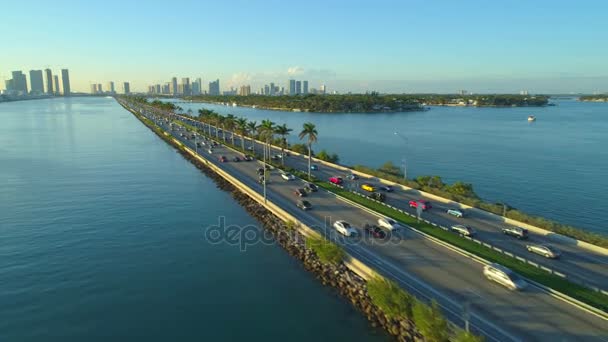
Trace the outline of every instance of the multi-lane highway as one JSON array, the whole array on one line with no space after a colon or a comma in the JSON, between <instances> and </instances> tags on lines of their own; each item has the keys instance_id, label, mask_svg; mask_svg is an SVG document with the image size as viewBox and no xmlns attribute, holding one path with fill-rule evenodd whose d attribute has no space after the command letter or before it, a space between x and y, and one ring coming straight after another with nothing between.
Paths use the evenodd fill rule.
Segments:
<instances>
[{"instance_id":1,"label":"multi-lane highway","mask_svg":"<svg viewBox=\"0 0 608 342\"><path fill-rule=\"evenodd\" d=\"M323 190L309 194L307 198L313 205L313 210L303 211L295 206L299 198L292 192L303 185L301 180L284 181L276 171L271 171L267 192L270 200L306 224L332 237L350 253L376 269L384 275L396 281L406 289L421 298L435 298L440 304L448 318L461 325L463 303L471 302L471 324L474 330L495 341L517 340L562 341L608 341L608 322L549 295L532 285L522 292L512 292L484 278L481 264L433 242L410 230L402 229L386 243L366 236L361 228L364 223L374 223L378 218L372 213L344 202ZM197 149L200 154L256 191L262 193L262 187L258 182L257 170L260 166L259 162L232 162L233 157L243 155L226 147L218 146L209 153L206 147ZM352 239L338 237L330 225L337 219L346 220L358 228L360 238ZM149 117L180 141L194 150L194 141L180 136L180 131L171 131L167 121L157 114L147 113ZM305 170L307 165L306 159L293 156L286 158L286 164L293 168ZM475 227L481 233L486 234L482 226L494 224L481 218L469 217L465 222ZM450 224L454 221L434 208L430 211L427 218ZM319 164L319 170L315 171L319 178L344 173ZM408 193L398 192L389 194L389 200L394 205L401 201L407 204ZM488 237L518 246L519 242L506 240L497 232L488 229ZM220 155L227 156L228 162L223 163L217 162ZM565 248L564 261L569 255L569 250ZM602 275L601 266L597 273Z\"/></svg>"}]
</instances>

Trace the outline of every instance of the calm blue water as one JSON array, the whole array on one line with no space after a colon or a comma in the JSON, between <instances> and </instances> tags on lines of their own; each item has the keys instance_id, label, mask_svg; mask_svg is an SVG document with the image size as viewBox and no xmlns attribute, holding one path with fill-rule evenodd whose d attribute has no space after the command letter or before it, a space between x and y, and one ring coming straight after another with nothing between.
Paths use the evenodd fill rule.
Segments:
<instances>
[{"instance_id":1,"label":"calm blue water","mask_svg":"<svg viewBox=\"0 0 608 342\"><path fill-rule=\"evenodd\" d=\"M292 341L329 340L365 341L387 339L384 335L369 328L368 323L344 301L322 286L277 245L255 245L242 252L236 247L223 244L213 246L203 238L202 228L216 222L218 216L227 216L227 224L248 225L257 224L227 193L217 190L213 183L112 100L103 98L72 98L18 102L0 104L0 305L0 341L75 341L142 340L147 341L288 340Z\"/></svg>"},{"instance_id":2,"label":"calm blue water","mask_svg":"<svg viewBox=\"0 0 608 342\"><path fill-rule=\"evenodd\" d=\"M203 106L225 114L230 113L260 122L268 118L279 124L285 123L295 130L289 141L297 143L297 132L307 120L315 123L319 132L318 144L312 148L318 151L324 148L339 155L342 163L348 165L361 164L378 167L388 160L400 165L405 156L409 178L425 174L439 175L449 182L460 180L474 184L477 194L490 201L506 203L522 210L583 228L608 234L608 191L608 179L605 174L608 169L608 105L604 103L583 103L572 100L558 100L555 107L532 108L487 108L433 107L427 112L361 114L339 113L332 114L283 112L195 103L181 105L186 111L189 107L195 112ZM528 123L527 118L531 113L537 117L537 122ZM396 130L406 137L406 141L393 134Z\"/></svg>"}]
</instances>

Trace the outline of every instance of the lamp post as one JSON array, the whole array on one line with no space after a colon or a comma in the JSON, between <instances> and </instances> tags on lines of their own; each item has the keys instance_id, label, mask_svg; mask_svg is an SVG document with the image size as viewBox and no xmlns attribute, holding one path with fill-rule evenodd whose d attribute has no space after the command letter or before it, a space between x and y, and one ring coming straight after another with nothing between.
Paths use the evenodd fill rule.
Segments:
<instances>
[{"instance_id":1,"label":"lamp post","mask_svg":"<svg viewBox=\"0 0 608 342\"><path fill-rule=\"evenodd\" d=\"M408 139L402 135L398 132L394 132L394 136L395 135L402 139L405 143L403 161L403 166L404 180L408 179L407 178L407 168L406 155L406 151L405 151L407 147Z\"/></svg>"}]
</instances>

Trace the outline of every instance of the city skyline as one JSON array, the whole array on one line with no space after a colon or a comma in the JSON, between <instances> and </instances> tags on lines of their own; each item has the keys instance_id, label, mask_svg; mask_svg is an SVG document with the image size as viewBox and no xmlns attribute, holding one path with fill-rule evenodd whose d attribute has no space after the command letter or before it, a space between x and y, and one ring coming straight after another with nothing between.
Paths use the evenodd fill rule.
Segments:
<instances>
[{"instance_id":1,"label":"city skyline","mask_svg":"<svg viewBox=\"0 0 608 342\"><path fill-rule=\"evenodd\" d=\"M87 92L91 83L130 82L132 91L145 92L150 84L162 84L175 75L202 75L204 83L219 79L224 90L248 84L255 90L269 83L291 78L308 79L312 88L324 84L341 92L453 92L463 88L476 93L496 92L515 93L527 88L531 93L603 92L608 90L608 73L604 67L608 52L602 33L608 31L608 23L602 19L608 4L600 1L590 1L574 6L564 1L519 2L511 6L475 1L442 4L384 1L377 3L354 4L339 1L329 4L315 0L300 8L296 22L280 3L267 2L261 5L240 0L233 4L185 2L189 9L178 18L167 17L161 6L139 6L136 2L110 0L97 4L50 4L40 1L24 4L14 2L3 5L7 13L29 12L31 5L37 8L30 18L41 26L54 27L48 36L41 36L35 28L24 27L19 38L10 42L11 53L0 55L0 78L9 79L11 70L68 69L73 71L71 86L74 91ZM134 41L129 33L140 33L147 22L161 22L169 26L180 26L185 34L177 35L170 30L159 30L152 35L141 35ZM242 32L252 32L260 22L268 23L272 35L267 35L261 43ZM20 16L8 16L0 25L6 31L21 26ZM296 23L303 29L295 35L285 28ZM158 41L170 42L172 49L157 49ZM122 24L115 27L104 25L110 19ZM117 6L123 8L118 13L112 9ZM341 13L339 19L328 13ZM203 27L216 27L220 30L208 30ZM408 20L403 20L404 13L408 13Z\"/></svg>"}]
</instances>

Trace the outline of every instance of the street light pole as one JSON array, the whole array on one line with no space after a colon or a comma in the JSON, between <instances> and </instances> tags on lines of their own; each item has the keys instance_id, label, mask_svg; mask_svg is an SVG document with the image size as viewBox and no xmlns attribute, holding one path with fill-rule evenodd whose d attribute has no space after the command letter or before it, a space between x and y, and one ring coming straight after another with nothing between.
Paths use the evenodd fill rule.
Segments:
<instances>
[{"instance_id":1,"label":"street light pole","mask_svg":"<svg viewBox=\"0 0 608 342\"><path fill-rule=\"evenodd\" d=\"M394 134L395 135L402 139L405 143L403 161L403 166L404 180L407 180L407 168L406 155L406 151L407 147L408 139L402 135L398 132L395 131Z\"/></svg>"}]
</instances>

